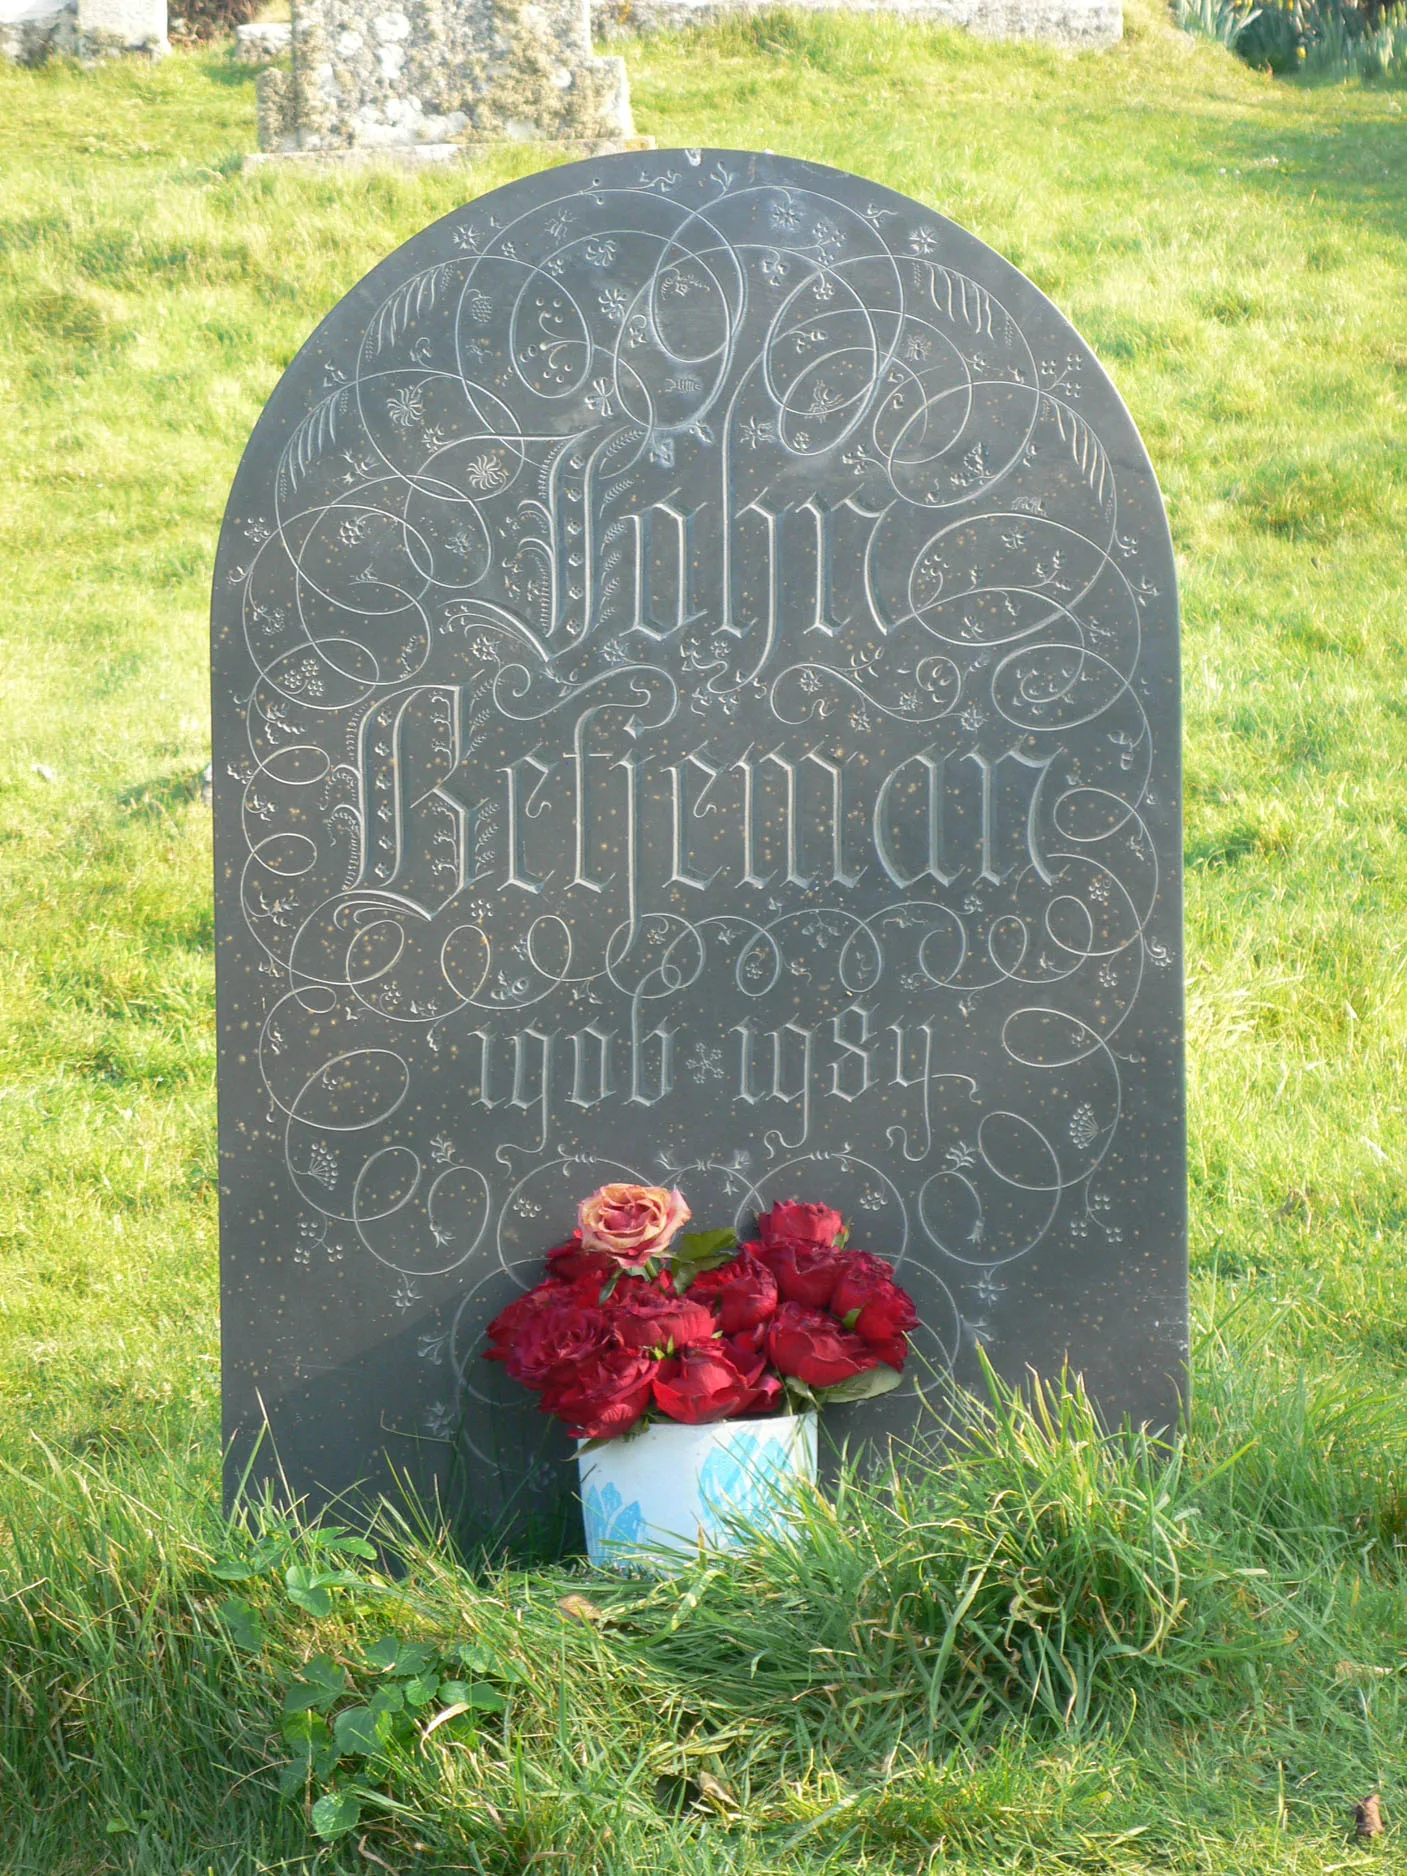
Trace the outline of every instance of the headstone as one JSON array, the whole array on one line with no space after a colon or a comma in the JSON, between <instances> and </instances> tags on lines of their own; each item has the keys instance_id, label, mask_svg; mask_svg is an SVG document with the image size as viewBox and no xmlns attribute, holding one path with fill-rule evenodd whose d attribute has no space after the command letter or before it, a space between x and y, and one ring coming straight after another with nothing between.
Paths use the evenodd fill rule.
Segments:
<instances>
[{"instance_id":1,"label":"headstone","mask_svg":"<svg viewBox=\"0 0 1407 1876\"><path fill-rule=\"evenodd\" d=\"M802 12L857 11L891 14L907 20L965 29L979 36L997 39L1030 39L1078 50L1106 49L1123 39L1123 0L795 0ZM713 25L728 17L765 11L770 0L592 0L593 27L600 38Z\"/></svg>"},{"instance_id":2,"label":"headstone","mask_svg":"<svg viewBox=\"0 0 1407 1876\"><path fill-rule=\"evenodd\" d=\"M138 51L161 57L170 50L167 36L168 0L77 0L77 29L81 56L89 57Z\"/></svg>"},{"instance_id":3,"label":"headstone","mask_svg":"<svg viewBox=\"0 0 1407 1876\"><path fill-rule=\"evenodd\" d=\"M64 24L71 21L73 11L72 0L0 0L0 56L11 63L38 64L49 55Z\"/></svg>"},{"instance_id":4,"label":"headstone","mask_svg":"<svg viewBox=\"0 0 1407 1876\"><path fill-rule=\"evenodd\" d=\"M291 47L291 23L283 21L245 23L236 28L235 58L238 63L261 64L289 52Z\"/></svg>"},{"instance_id":5,"label":"headstone","mask_svg":"<svg viewBox=\"0 0 1407 1876\"><path fill-rule=\"evenodd\" d=\"M55 52L89 62L123 54L140 54L154 59L169 53L166 0L0 0L0 57L23 64L39 64Z\"/></svg>"},{"instance_id":6,"label":"headstone","mask_svg":"<svg viewBox=\"0 0 1407 1876\"><path fill-rule=\"evenodd\" d=\"M904 1391L830 1416L837 1432L873 1438L927 1424L917 1388L931 1373L1079 1369L1107 1413L1165 1425L1175 1412L1186 1341L1177 602L1169 530L1134 424L1088 348L1040 291L976 239L917 202L838 171L775 155L677 150L552 169L454 211L382 263L321 324L276 388L239 468L220 544L213 609L225 1419L237 1478L263 1422L294 1489L386 1488L396 1474L462 1497L482 1519L562 1501L566 1440L480 1352L484 1327L570 1229L577 1199L608 1178L680 1185L701 1223L739 1225L779 1197L825 1200L853 1219L856 1243L894 1260L924 1319Z\"/></svg>"},{"instance_id":7,"label":"headstone","mask_svg":"<svg viewBox=\"0 0 1407 1876\"><path fill-rule=\"evenodd\" d=\"M634 137L624 60L591 53L588 0L404 0L292 0L291 71L266 70L257 81L260 150L287 153L436 146L475 140L617 141Z\"/></svg>"}]
</instances>

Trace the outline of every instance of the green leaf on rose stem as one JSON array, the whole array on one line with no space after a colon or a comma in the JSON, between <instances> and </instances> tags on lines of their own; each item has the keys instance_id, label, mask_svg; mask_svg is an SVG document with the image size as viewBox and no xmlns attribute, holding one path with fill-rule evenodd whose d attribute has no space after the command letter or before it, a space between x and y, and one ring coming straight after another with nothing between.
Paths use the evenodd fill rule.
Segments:
<instances>
[{"instance_id":1,"label":"green leaf on rose stem","mask_svg":"<svg viewBox=\"0 0 1407 1876\"><path fill-rule=\"evenodd\" d=\"M681 1238L672 1261L692 1266L695 1272L716 1267L727 1261L738 1242L736 1232L729 1227L705 1232L688 1234Z\"/></svg>"},{"instance_id":2,"label":"green leaf on rose stem","mask_svg":"<svg viewBox=\"0 0 1407 1876\"><path fill-rule=\"evenodd\" d=\"M813 1410L820 1405L817 1394L796 1376L784 1376L783 1381L784 1389L796 1409L800 1411Z\"/></svg>"},{"instance_id":3,"label":"green leaf on rose stem","mask_svg":"<svg viewBox=\"0 0 1407 1876\"><path fill-rule=\"evenodd\" d=\"M326 1842L347 1834L357 1826L361 1818L361 1804L356 1794L349 1792L335 1792L324 1795L312 1807L311 1821L314 1832Z\"/></svg>"},{"instance_id":4,"label":"green leaf on rose stem","mask_svg":"<svg viewBox=\"0 0 1407 1876\"><path fill-rule=\"evenodd\" d=\"M216 1611L216 1616L236 1646L250 1653L260 1652L264 1641L264 1632L257 1613L247 1601L238 1597L230 1597Z\"/></svg>"},{"instance_id":5,"label":"green leaf on rose stem","mask_svg":"<svg viewBox=\"0 0 1407 1876\"><path fill-rule=\"evenodd\" d=\"M853 1331L858 1320L863 1311L863 1306L858 1306L842 1315L841 1321L846 1330Z\"/></svg>"},{"instance_id":6,"label":"green leaf on rose stem","mask_svg":"<svg viewBox=\"0 0 1407 1876\"><path fill-rule=\"evenodd\" d=\"M861 1401L889 1392L901 1384L902 1375L897 1371L883 1363L874 1368L828 1388L815 1389L816 1400L821 1405Z\"/></svg>"},{"instance_id":7,"label":"green leaf on rose stem","mask_svg":"<svg viewBox=\"0 0 1407 1876\"><path fill-rule=\"evenodd\" d=\"M496 1689L482 1682L445 1680L440 1687L440 1697L445 1705L462 1705L471 1710L495 1712L503 1710L507 1704L505 1696Z\"/></svg>"}]
</instances>

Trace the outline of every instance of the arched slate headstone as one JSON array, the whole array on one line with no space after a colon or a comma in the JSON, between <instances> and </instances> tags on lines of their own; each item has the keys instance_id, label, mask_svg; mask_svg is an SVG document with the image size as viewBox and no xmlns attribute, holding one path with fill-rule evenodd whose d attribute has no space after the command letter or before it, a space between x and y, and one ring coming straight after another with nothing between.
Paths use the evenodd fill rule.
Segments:
<instances>
[{"instance_id":1,"label":"arched slate headstone","mask_svg":"<svg viewBox=\"0 0 1407 1876\"><path fill-rule=\"evenodd\" d=\"M265 1415L295 1490L454 1478L477 1518L552 1506L570 1486L566 1441L478 1351L483 1327L569 1229L576 1198L609 1177L682 1185L700 1222L748 1224L758 1206L800 1194L844 1209L859 1243L894 1260L924 1314L917 1359L974 1379L979 1345L1004 1372L1077 1366L1108 1413L1168 1421L1186 1343L1177 604L1170 541L1154 477L1128 414L1089 349L1037 289L981 243L918 203L845 173L770 154L684 151L612 157L538 174L455 211L389 257L331 312L278 384L240 466L220 543L213 623L225 1404L234 1478ZM911 1389L836 1415L849 1435L911 1428L917 1403Z\"/></svg>"}]
</instances>

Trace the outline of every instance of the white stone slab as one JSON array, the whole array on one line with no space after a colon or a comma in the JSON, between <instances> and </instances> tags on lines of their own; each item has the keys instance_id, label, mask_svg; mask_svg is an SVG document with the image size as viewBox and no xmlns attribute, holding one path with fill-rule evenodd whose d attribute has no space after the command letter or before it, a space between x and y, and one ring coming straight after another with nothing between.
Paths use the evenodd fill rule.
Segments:
<instances>
[{"instance_id":1,"label":"white stone slab","mask_svg":"<svg viewBox=\"0 0 1407 1876\"><path fill-rule=\"evenodd\" d=\"M1108 48L1123 37L1122 0L794 0L804 10L881 11L916 20L964 28L981 36L1008 39L1035 39L1077 50ZM625 32L649 32L707 24L736 13L761 11L770 0L592 0L592 26L597 38L609 38Z\"/></svg>"},{"instance_id":2,"label":"white stone slab","mask_svg":"<svg viewBox=\"0 0 1407 1876\"><path fill-rule=\"evenodd\" d=\"M48 52L65 26L72 33L73 0L0 0L0 58L17 63L35 63Z\"/></svg>"},{"instance_id":3,"label":"white stone slab","mask_svg":"<svg viewBox=\"0 0 1407 1876\"><path fill-rule=\"evenodd\" d=\"M280 56L289 49L292 26L287 22L255 22L236 27L236 61L244 63L260 63Z\"/></svg>"}]
</instances>

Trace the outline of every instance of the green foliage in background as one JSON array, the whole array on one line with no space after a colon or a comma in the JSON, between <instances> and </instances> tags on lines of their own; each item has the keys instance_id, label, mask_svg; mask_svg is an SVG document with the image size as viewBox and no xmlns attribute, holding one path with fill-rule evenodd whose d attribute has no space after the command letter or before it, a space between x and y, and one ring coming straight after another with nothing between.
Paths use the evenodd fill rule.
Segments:
<instances>
[{"instance_id":1,"label":"green foliage in background","mask_svg":"<svg viewBox=\"0 0 1407 1876\"><path fill-rule=\"evenodd\" d=\"M663 144L763 145L869 174L967 225L1030 274L1090 340L1130 402L1167 492L1186 604L1187 822L1193 1252L1199 1335L1190 1435L1170 1454L1100 1438L1077 1394L1053 1392L1044 1419L1000 1400L951 1471L812 1513L804 1539L658 1587L459 1569L430 1541L408 1535L409 1574L285 1525L233 1539L217 1520L218 1386L212 990L205 611L224 492L261 405L303 337L367 268L439 213L543 159L523 148L463 173L239 174L253 137L252 77L217 50L98 70L0 71L0 567L0 1165L0 1864L7 1876L453 1870L598 1876L1166 1870L1284 1876L1400 1858L1347 1845L1348 1806L1380 1782L1390 1822L1400 1806L1407 1629L1407 1125L1402 1110L1407 829L1407 333L1407 119L1392 89L1271 79L1135 4L1125 45L1099 58L978 42L886 18L772 16L627 49L638 119ZM445 1682L484 1686L505 1702L450 1719Z\"/></svg>"},{"instance_id":2,"label":"green foliage in background","mask_svg":"<svg viewBox=\"0 0 1407 1876\"><path fill-rule=\"evenodd\" d=\"M1184 31L1212 39L1254 67L1280 74L1296 72L1312 79L1332 83L1358 80L1407 86L1407 5L1377 5L1374 0L1262 0L1173 0L1174 18Z\"/></svg>"}]
</instances>

